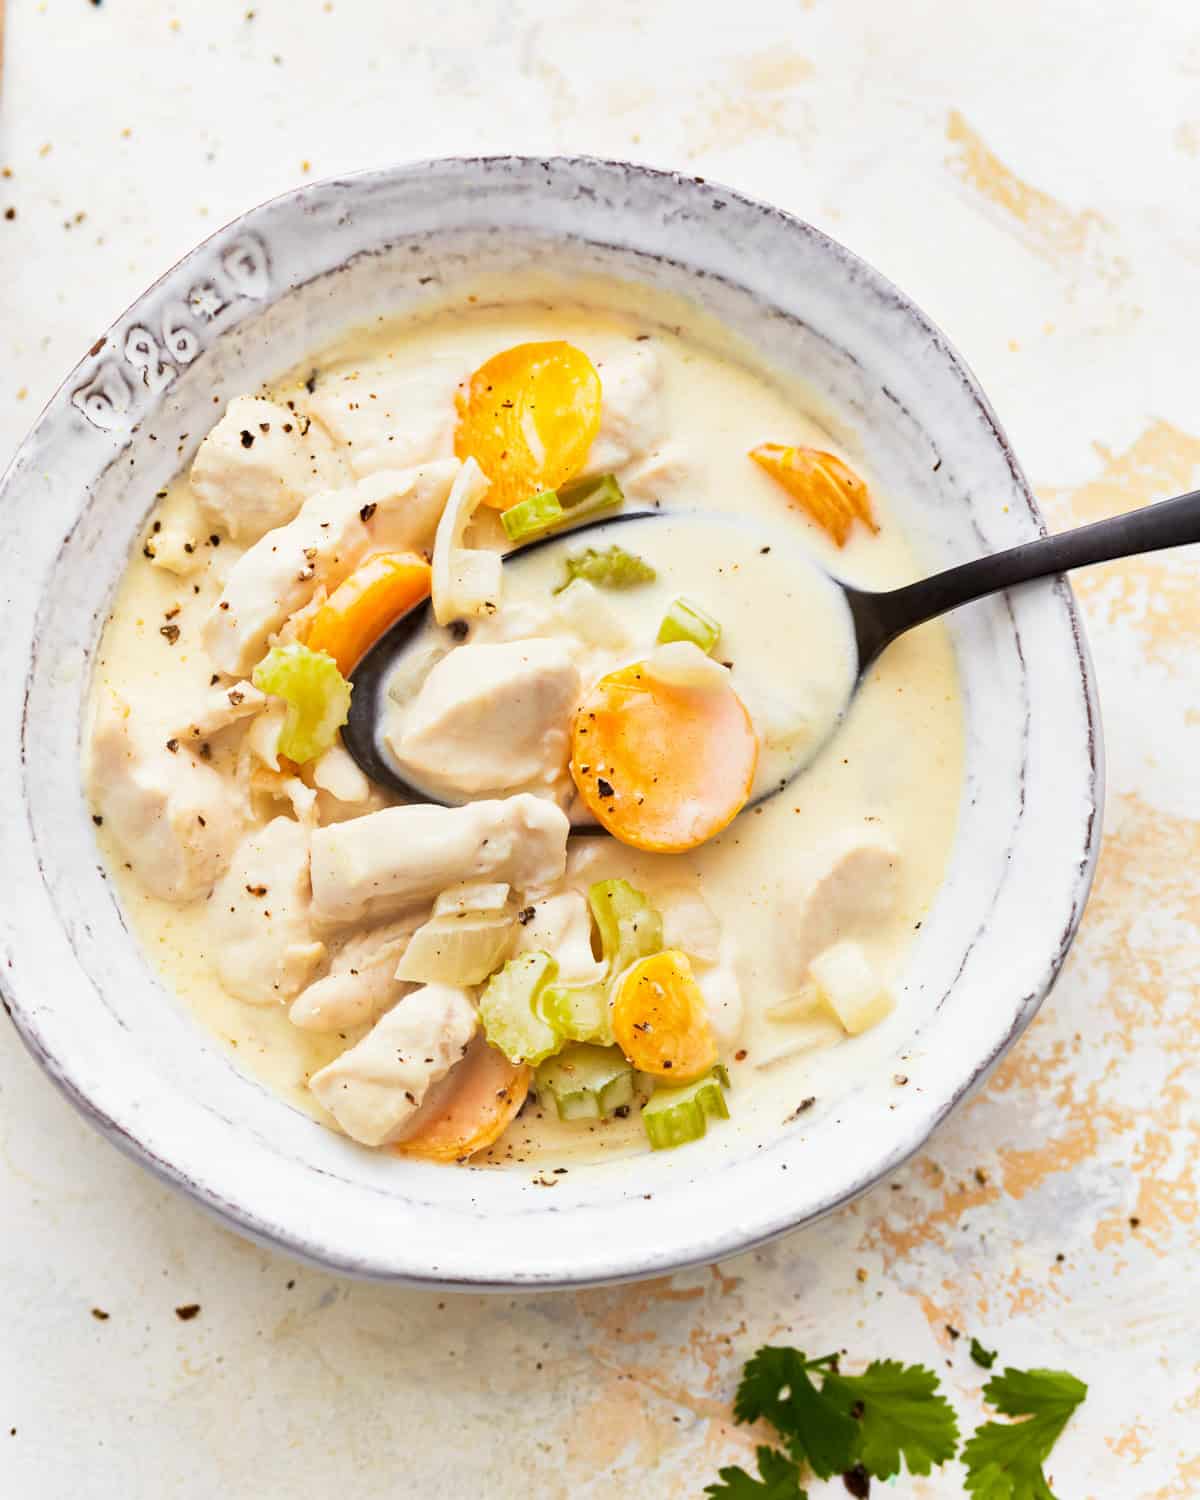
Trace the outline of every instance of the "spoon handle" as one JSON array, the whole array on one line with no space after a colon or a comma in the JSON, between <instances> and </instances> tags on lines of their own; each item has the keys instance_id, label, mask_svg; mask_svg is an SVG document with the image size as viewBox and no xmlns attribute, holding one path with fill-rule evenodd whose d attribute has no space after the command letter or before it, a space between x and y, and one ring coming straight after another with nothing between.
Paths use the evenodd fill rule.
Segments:
<instances>
[{"instance_id":1,"label":"spoon handle","mask_svg":"<svg viewBox=\"0 0 1200 1500\"><path fill-rule=\"evenodd\" d=\"M1173 499L1144 506L1126 514L1030 542L958 566L879 596L852 591L851 604L860 637L860 653L864 665L901 633L964 604L1023 583L1064 573L1071 569L1200 541L1200 490Z\"/></svg>"}]
</instances>

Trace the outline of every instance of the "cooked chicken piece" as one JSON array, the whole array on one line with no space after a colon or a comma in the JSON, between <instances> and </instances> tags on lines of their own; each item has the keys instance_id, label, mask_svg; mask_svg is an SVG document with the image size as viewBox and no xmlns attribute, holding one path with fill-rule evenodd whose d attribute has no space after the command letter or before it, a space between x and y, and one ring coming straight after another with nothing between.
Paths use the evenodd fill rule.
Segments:
<instances>
[{"instance_id":1,"label":"cooked chicken piece","mask_svg":"<svg viewBox=\"0 0 1200 1500\"><path fill-rule=\"evenodd\" d=\"M846 937L865 935L895 909L898 891L899 853L887 834L870 825L861 833L847 839L833 850L824 869L802 900L795 923L785 925L782 935L784 972L792 974L798 984L804 979L813 957Z\"/></svg>"},{"instance_id":2,"label":"cooked chicken piece","mask_svg":"<svg viewBox=\"0 0 1200 1500\"><path fill-rule=\"evenodd\" d=\"M288 1017L298 1027L319 1032L345 1030L371 1023L414 988L395 978L395 970L406 949L416 925L416 917L391 923L351 936L334 956L329 974L311 983L293 1002Z\"/></svg>"},{"instance_id":3,"label":"cooked chicken piece","mask_svg":"<svg viewBox=\"0 0 1200 1500\"><path fill-rule=\"evenodd\" d=\"M384 469L395 470L453 456L454 390L462 372L456 365L439 370L435 364L424 364L418 369L399 371L384 366L323 373L306 405L345 450L353 475L362 478Z\"/></svg>"},{"instance_id":4,"label":"cooked chicken piece","mask_svg":"<svg viewBox=\"0 0 1200 1500\"><path fill-rule=\"evenodd\" d=\"M257 398L240 396L230 402L225 415L200 445L191 473L191 486L207 524L225 530L233 540L249 544L294 518L307 496L338 483L343 473L326 432L284 407Z\"/></svg>"},{"instance_id":5,"label":"cooked chicken piece","mask_svg":"<svg viewBox=\"0 0 1200 1500\"><path fill-rule=\"evenodd\" d=\"M691 958L710 964L719 963L721 956L721 924L697 886L677 884L652 888L648 898L663 918L663 946L682 950Z\"/></svg>"},{"instance_id":6,"label":"cooked chicken piece","mask_svg":"<svg viewBox=\"0 0 1200 1500\"><path fill-rule=\"evenodd\" d=\"M267 704L267 696L245 679L231 685L209 688L203 703L191 721L177 730L176 735L185 745L208 738L242 720L260 712Z\"/></svg>"},{"instance_id":7,"label":"cooked chicken piece","mask_svg":"<svg viewBox=\"0 0 1200 1500\"><path fill-rule=\"evenodd\" d=\"M291 615L304 608L322 584L332 591L370 552L420 549L429 543L460 464L452 459L418 469L377 474L346 489L321 492L306 501L293 521L266 534L235 562L226 579L223 594L203 624L203 642L216 667L232 675L248 674L265 653L271 638Z\"/></svg>"},{"instance_id":8,"label":"cooked chicken piece","mask_svg":"<svg viewBox=\"0 0 1200 1500\"><path fill-rule=\"evenodd\" d=\"M381 1018L365 1038L311 1077L309 1088L349 1137L374 1148L398 1139L416 1113L429 1087L445 1076L464 1054L478 1026L477 1012L467 991L443 985L425 985L403 999Z\"/></svg>"},{"instance_id":9,"label":"cooked chicken piece","mask_svg":"<svg viewBox=\"0 0 1200 1500\"><path fill-rule=\"evenodd\" d=\"M603 395L600 426L587 458L586 472L595 474L617 471L649 454L662 436L663 420L661 405L662 369L658 354L649 343L634 343L599 366Z\"/></svg>"},{"instance_id":10,"label":"cooked chicken piece","mask_svg":"<svg viewBox=\"0 0 1200 1500\"><path fill-rule=\"evenodd\" d=\"M318 758L312 768L312 779L315 786L341 803L353 805L365 803L370 799L372 790L371 783L342 744L335 744Z\"/></svg>"},{"instance_id":11,"label":"cooked chicken piece","mask_svg":"<svg viewBox=\"0 0 1200 1500\"><path fill-rule=\"evenodd\" d=\"M317 830L313 838L312 875L315 913L323 921L351 922L420 905L457 882L470 879L508 882L519 890L537 893L554 885L563 876L568 825L565 815L550 802L527 793L503 800L479 801L460 808L415 805L390 808Z\"/></svg>"},{"instance_id":12,"label":"cooked chicken piece","mask_svg":"<svg viewBox=\"0 0 1200 1500\"><path fill-rule=\"evenodd\" d=\"M267 1005L293 998L307 985L325 956L325 945L314 937L310 922L309 830L300 822L282 815L246 837L237 848L229 867L210 897L210 925L213 941L213 961L223 985L232 994L253 1004Z\"/></svg>"},{"instance_id":13,"label":"cooked chicken piece","mask_svg":"<svg viewBox=\"0 0 1200 1500\"><path fill-rule=\"evenodd\" d=\"M148 733L133 720L128 705L114 694L103 691L88 748L87 784L97 820L102 819L139 881L160 898L184 903L208 892L226 864L236 836L237 821L232 793L219 774L175 739L150 741Z\"/></svg>"},{"instance_id":14,"label":"cooked chicken piece","mask_svg":"<svg viewBox=\"0 0 1200 1500\"><path fill-rule=\"evenodd\" d=\"M543 950L553 955L558 964L558 978L564 984L590 984L605 977L605 964L594 956L592 948L592 924L588 903L583 895L575 891L566 891L546 898L525 910L533 912L531 916L521 913L524 920L519 932L515 951L519 953Z\"/></svg>"},{"instance_id":15,"label":"cooked chicken piece","mask_svg":"<svg viewBox=\"0 0 1200 1500\"><path fill-rule=\"evenodd\" d=\"M693 963L693 972L704 999L712 1031L721 1047L727 1052L737 1040L742 1030L744 1017L744 1006L736 960L736 944L728 937L723 940L717 962L710 964L699 962Z\"/></svg>"},{"instance_id":16,"label":"cooked chicken piece","mask_svg":"<svg viewBox=\"0 0 1200 1500\"><path fill-rule=\"evenodd\" d=\"M669 443L650 452L622 474L621 485L627 499L647 503L651 503L670 496L683 487L691 475L691 466L681 445Z\"/></svg>"},{"instance_id":17,"label":"cooked chicken piece","mask_svg":"<svg viewBox=\"0 0 1200 1500\"><path fill-rule=\"evenodd\" d=\"M144 551L154 566L180 577L188 577L198 569L204 561L201 538L177 525L165 525L145 542Z\"/></svg>"},{"instance_id":18,"label":"cooked chicken piece","mask_svg":"<svg viewBox=\"0 0 1200 1500\"><path fill-rule=\"evenodd\" d=\"M402 772L417 785L447 801L513 792L523 788L548 788L564 783L569 751L570 718L578 702L582 678L567 644L560 640L536 639L505 644L460 646L436 663L411 705L391 715L386 739Z\"/></svg>"}]
</instances>

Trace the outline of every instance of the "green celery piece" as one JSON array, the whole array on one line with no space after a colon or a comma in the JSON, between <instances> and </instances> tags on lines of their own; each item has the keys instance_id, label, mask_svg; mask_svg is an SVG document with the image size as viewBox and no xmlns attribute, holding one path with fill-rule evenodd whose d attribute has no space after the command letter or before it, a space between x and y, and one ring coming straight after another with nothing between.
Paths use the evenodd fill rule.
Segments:
<instances>
[{"instance_id":1,"label":"green celery piece","mask_svg":"<svg viewBox=\"0 0 1200 1500\"><path fill-rule=\"evenodd\" d=\"M253 670L252 683L263 692L282 698L287 704L286 720L278 742L279 753L300 764L313 760L330 748L336 740L339 729L347 722L352 692L351 684L343 678L332 656L325 652L315 652L297 642L272 648Z\"/></svg>"},{"instance_id":2,"label":"green celery piece","mask_svg":"<svg viewBox=\"0 0 1200 1500\"><path fill-rule=\"evenodd\" d=\"M696 645L707 654L711 654L720 639L721 625L697 603L683 596L678 596L671 604L660 625L657 637L658 644L686 641Z\"/></svg>"},{"instance_id":3,"label":"green celery piece","mask_svg":"<svg viewBox=\"0 0 1200 1500\"><path fill-rule=\"evenodd\" d=\"M958 1447L958 1427L955 1412L941 1391L937 1375L921 1365L906 1366L895 1360L873 1361L861 1375L827 1374L822 1389L823 1396L847 1416L857 1416L861 1435L855 1456L874 1477L884 1480L901 1471L901 1459L913 1475L925 1475L954 1457Z\"/></svg>"},{"instance_id":4,"label":"green celery piece","mask_svg":"<svg viewBox=\"0 0 1200 1500\"><path fill-rule=\"evenodd\" d=\"M807 1491L801 1488L799 1466L777 1450L761 1445L756 1450L757 1467L760 1478L756 1479L740 1466L726 1466L718 1470L719 1481L707 1486L704 1493L711 1500L807 1500Z\"/></svg>"},{"instance_id":5,"label":"green celery piece","mask_svg":"<svg viewBox=\"0 0 1200 1500\"><path fill-rule=\"evenodd\" d=\"M596 1043L607 1047L613 1043L607 989L603 983L575 986L553 985L546 987L541 1000L541 1010L544 1017L561 1035L575 1041Z\"/></svg>"},{"instance_id":6,"label":"green celery piece","mask_svg":"<svg viewBox=\"0 0 1200 1500\"><path fill-rule=\"evenodd\" d=\"M642 1110L642 1121L651 1146L654 1150L669 1149L699 1139L706 1135L708 1118L729 1118L729 1112L724 1093L729 1080L724 1067L719 1064L707 1074L687 1085L677 1088L657 1089Z\"/></svg>"},{"instance_id":7,"label":"green celery piece","mask_svg":"<svg viewBox=\"0 0 1200 1500\"><path fill-rule=\"evenodd\" d=\"M529 540L552 529L565 519L565 511L555 490L547 490L539 493L503 511L500 518L506 534L511 541L518 542Z\"/></svg>"},{"instance_id":8,"label":"green celery piece","mask_svg":"<svg viewBox=\"0 0 1200 1500\"><path fill-rule=\"evenodd\" d=\"M515 957L490 979L480 999L479 1012L486 1039L515 1064L538 1064L560 1048L563 1038L541 1013L540 1001L543 991L557 977L558 963L545 951L537 951Z\"/></svg>"},{"instance_id":9,"label":"green celery piece","mask_svg":"<svg viewBox=\"0 0 1200 1500\"><path fill-rule=\"evenodd\" d=\"M616 545L603 549L589 548L582 553L565 558L566 573L563 581L551 592L556 595L561 593L578 578L600 587L623 589L654 581L657 576L655 569L639 557Z\"/></svg>"},{"instance_id":10,"label":"green celery piece","mask_svg":"<svg viewBox=\"0 0 1200 1500\"><path fill-rule=\"evenodd\" d=\"M588 900L601 937L604 957L609 963L609 978L615 978L632 964L663 949L663 929L661 916L648 902L643 894L622 878L596 882L588 890Z\"/></svg>"},{"instance_id":11,"label":"green celery piece","mask_svg":"<svg viewBox=\"0 0 1200 1500\"><path fill-rule=\"evenodd\" d=\"M567 519L573 523L623 504L625 496L614 474L609 473L575 480L561 486L557 493Z\"/></svg>"},{"instance_id":12,"label":"green celery piece","mask_svg":"<svg viewBox=\"0 0 1200 1500\"><path fill-rule=\"evenodd\" d=\"M810 1361L803 1351L777 1346L763 1346L746 1363L734 1400L734 1418L737 1423L752 1423L766 1418L782 1436L796 1464L808 1463L822 1480L846 1471L855 1463L859 1434L857 1421L842 1411L813 1384L809 1372L826 1370L836 1355Z\"/></svg>"},{"instance_id":13,"label":"green celery piece","mask_svg":"<svg viewBox=\"0 0 1200 1500\"><path fill-rule=\"evenodd\" d=\"M607 1118L633 1102L635 1088L633 1069L617 1048L577 1044L565 1048L556 1056L542 1063L536 1075L535 1087L539 1094L546 1092L554 1099L559 1117L564 1120Z\"/></svg>"}]
</instances>

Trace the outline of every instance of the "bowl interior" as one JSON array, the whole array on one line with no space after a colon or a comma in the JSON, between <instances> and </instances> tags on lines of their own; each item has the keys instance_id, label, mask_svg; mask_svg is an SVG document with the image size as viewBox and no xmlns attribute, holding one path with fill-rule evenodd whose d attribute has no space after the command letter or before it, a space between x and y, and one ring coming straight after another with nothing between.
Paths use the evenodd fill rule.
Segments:
<instances>
[{"instance_id":1,"label":"bowl interior","mask_svg":"<svg viewBox=\"0 0 1200 1500\"><path fill-rule=\"evenodd\" d=\"M1069 589L1051 584L969 607L950 621L964 690L967 775L948 881L918 939L897 1010L883 1027L822 1057L817 1105L790 1126L756 1111L686 1152L574 1170L549 1193L528 1171L450 1170L363 1152L295 1112L236 1067L146 968L101 870L79 781L80 724L93 651L115 584L157 491L188 458L228 397L256 386L380 311L397 315L516 271L546 266L561 278L602 277L676 294L735 333L762 361L819 391L823 416L883 482L919 557L932 569L1035 536L1040 520L988 406L937 331L879 276L804 224L705 184L609 163L502 160L432 164L316 186L262 207L209 241L147 293L75 373L47 411L5 480L0 528L17 595L3 652L0 838L12 893L0 915L8 1004L29 1045L66 1089L117 1141L249 1233L349 1271L443 1284L530 1285L617 1279L717 1257L813 1217L861 1190L909 1153L1023 1028L1054 978L1082 909L1097 841L1097 738L1089 670Z\"/></svg>"}]
</instances>

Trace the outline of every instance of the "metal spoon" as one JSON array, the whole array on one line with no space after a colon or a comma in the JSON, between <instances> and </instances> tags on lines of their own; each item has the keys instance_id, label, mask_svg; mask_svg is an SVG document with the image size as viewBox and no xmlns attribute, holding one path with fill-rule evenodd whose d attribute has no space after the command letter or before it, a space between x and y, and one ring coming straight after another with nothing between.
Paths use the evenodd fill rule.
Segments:
<instances>
[{"instance_id":1,"label":"metal spoon","mask_svg":"<svg viewBox=\"0 0 1200 1500\"><path fill-rule=\"evenodd\" d=\"M832 577L847 602L857 646L857 673L847 699L852 698L872 664L892 641L917 626L965 604L1020 584L1062 574L1075 568L1200 541L1200 490L1120 516L1034 541L964 564L890 591L867 591ZM370 779L410 800L440 801L402 778L379 752L377 734L382 691L401 651L417 637L429 618L429 601L424 601L398 620L367 652L350 677L355 689L342 740L354 759ZM594 520L534 542L506 555L506 566L546 547L573 545L597 528L681 514L662 510L636 510ZM787 779L773 783L766 795L772 796L805 768L813 757L809 753Z\"/></svg>"}]
</instances>

